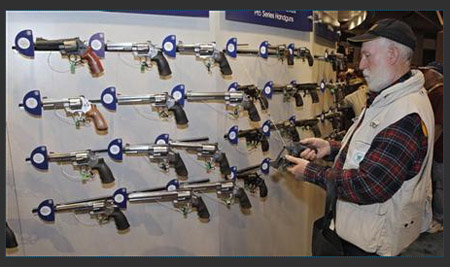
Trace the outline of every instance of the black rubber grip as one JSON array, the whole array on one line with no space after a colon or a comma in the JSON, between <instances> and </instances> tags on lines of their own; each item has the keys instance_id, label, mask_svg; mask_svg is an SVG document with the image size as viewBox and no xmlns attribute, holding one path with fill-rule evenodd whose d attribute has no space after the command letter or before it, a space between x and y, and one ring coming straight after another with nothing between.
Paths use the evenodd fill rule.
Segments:
<instances>
[{"instance_id":1,"label":"black rubber grip","mask_svg":"<svg viewBox=\"0 0 450 267\"><path fill-rule=\"evenodd\" d=\"M313 132L315 137L321 137L322 135L318 126L316 125L314 126L311 127L311 128Z\"/></svg>"},{"instance_id":2,"label":"black rubber grip","mask_svg":"<svg viewBox=\"0 0 450 267\"><path fill-rule=\"evenodd\" d=\"M265 179L259 178L258 185L259 190L260 194L260 197L263 198L267 196L268 194L268 190L264 180Z\"/></svg>"},{"instance_id":3,"label":"black rubber grip","mask_svg":"<svg viewBox=\"0 0 450 267\"><path fill-rule=\"evenodd\" d=\"M337 69L337 62L335 61L331 61L331 63L333 71L336 71Z\"/></svg>"},{"instance_id":4,"label":"black rubber grip","mask_svg":"<svg viewBox=\"0 0 450 267\"><path fill-rule=\"evenodd\" d=\"M5 228L6 234L6 248L14 248L18 246L18 244L14 233L11 228L9 228L7 221L6 223L6 230Z\"/></svg>"},{"instance_id":5,"label":"black rubber grip","mask_svg":"<svg viewBox=\"0 0 450 267\"><path fill-rule=\"evenodd\" d=\"M284 156L279 155L275 161L271 162L271 167L276 168L274 169L278 169L284 164L286 160L285 160Z\"/></svg>"},{"instance_id":6,"label":"black rubber grip","mask_svg":"<svg viewBox=\"0 0 450 267\"><path fill-rule=\"evenodd\" d=\"M180 103L176 102L173 107L172 107L168 110L174 112L174 114L175 120L177 125L186 125L189 121L185 112L183 108Z\"/></svg>"},{"instance_id":7,"label":"black rubber grip","mask_svg":"<svg viewBox=\"0 0 450 267\"><path fill-rule=\"evenodd\" d=\"M188 175L188 171L183 160L182 159L179 153L175 153L174 156L174 160L173 162L176 174L180 176L186 176Z\"/></svg>"},{"instance_id":8,"label":"black rubber grip","mask_svg":"<svg viewBox=\"0 0 450 267\"><path fill-rule=\"evenodd\" d=\"M295 126L292 126L288 128L287 131L292 140L292 141L297 142L301 141L300 140L300 137L298 132Z\"/></svg>"},{"instance_id":9,"label":"black rubber grip","mask_svg":"<svg viewBox=\"0 0 450 267\"><path fill-rule=\"evenodd\" d=\"M106 184L111 183L115 181L115 179L112 172L105 162L103 158L99 158L97 164L93 166L92 167L93 170L97 170L99 174L100 179L103 184Z\"/></svg>"},{"instance_id":10,"label":"black rubber grip","mask_svg":"<svg viewBox=\"0 0 450 267\"><path fill-rule=\"evenodd\" d=\"M284 169L288 167L292 167L296 165L295 163L288 161L283 155L282 160L282 164L281 164L283 168Z\"/></svg>"},{"instance_id":11,"label":"black rubber grip","mask_svg":"<svg viewBox=\"0 0 450 267\"><path fill-rule=\"evenodd\" d=\"M127 230L130 226L128 221L126 217L121 210L117 207L115 207L113 213L109 216L113 218L117 229L120 230Z\"/></svg>"},{"instance_id":12,"label":"black rubber grip","mask_svg":"<svg viewBox=\"0 0 450 267\"><path fill-rule=\"evenodd\" d=\"M260 143L261 141L261 147L263 152L267 152L269 149L269 143L267 138L264 134L261 138Z\"/></svg>"},{"instance_id":13,"label":"black rubber grip","mask_svg":"<svg viewBox=\"0 0 450 267\"><path fill-rule=\"evenodd\" d=\"M314 63L314 59L312 55L309 53L308 53L306 57L308 62L308 64L311 68L312 67Z\"/></svg>"},{"instance_id":14,"label":"black rubber grip","mask_svg":"<svg viewBox=\"0 0 450 267\"><path fill-rule=\"evenodd\" d=\"M225 153L223 152L222 152L218 160L220 168L220 172L225 175L230 175L231 173L231 169L227 158Z\"/></svg>"},{"instance_id":15,"label":"black rubber grip","mask_svg":"<svg viewBox=\"0 0 450 267\"><path fill-rule=\"evenodd\" d=\"M299 158L301 153L305 150L308 149L314 150L316 154L318 153L317 148L313 146L309 145L304 145L300 143L293 143L288 149L289 155Z\"/></svg>"},{"instance_id":16,"label":"black rubber grip","mask_svg":"<svg viewBox=\"0 0 450 267\"><path fill-rule=\"evenodd\" d=\"M330 119L331 125L332 123L332 128L338 130L340 130L340 122L338 118L332 118L334 119Z\"/></svg>"},{"instance_id":17,"label":"black rubber grip","mask_svg":"<svg viewBox=\"0 0 450 267\"><path fill-rule=\"evenodd\" d=\"M287 64L290 66L294 65L294 55L293 53L289 53L288 51L287 58Z\"/></svg>"},{"instance_id":18,"label":"black rubber grip","mask_svg":"<svg viewBox=\"0 0 450 267\"><path fill-rule=\"evenodd\" d=\"M267 110L269 106L269 103L265 95L263 94L261 94L258 99L260 101L261 109L263 110Z\"/></svg>"},{"instance_id":19,"label":"black rubber grip","mask_svg":"<svg viewBox=\"0 0 450 267\"><path fill-rule=\"evenodd\" d=\"M305 150L309 148L311 147L309 147L299 143L295 143L297 144L293 144L289 150L289 155L296 157L300 157L300 154Z\"/></svg>"},{"instance_id":20,"label":"black rubber grip","mask_svg":"<svg viewBox=\"0 0 450 267\"><path fill-rule=\"evenodd\" d=\"M224 53L223 52L219 52L219 56L216 60L216 61L219 65L221 73L224 75L232 75L232 71L227 59Z\"/></svg>"},{"instance_id":21,"label":"black rubber grip","mask_svg":"<svg viewBox=\"0 0 450 267\"><path fill-rule=\"evenodd\" d=\"M300 93L298 92L294 95L296 107L302 107L303 105L303 98L302 98Z\"/></svg>"},{"instance_id":22,"label":"black rubber grip","mask_svg":"<svg viewBox=\"0 0 450 267\"><path fill-rule=\"evenodd\" d=\"M152 58L151 57L151 61L156 63L157 65L158 71L160 76L168 76L172 74L170 67L167 60L164 56L161 50L159 50L156 56Z\"/></svg>"},{"instance_id":23,"label":"black rubber grip","mask_svg":"<svg viewBox=\"0 0 450 267\"><path fill-rule=\"evenodd\" d=\"M248 196L243 188L238 188L236 193L235 196L239 201L240 207L243 209L249 209L253 206L252 205L248 197Z\"/></svg>"},{"instance_id":24,"label":"black rubber grip","mask_svg":"<svg viewBox=\"0 0 450 267\"><path fill-rule=\"evenodd\" d=\"M200 196L196 196L192 203L192 205L195 209L196 208L198 216L202 219L208 219L210 218L210 214L206 205L203 200Z\"/></svg>"},{"instance_id":25,"label":"black rubber grip","mask_svg":"<svg viewBox=\"0 0 450 267\"><path fill-rule=\"evenodd\" d=\"M315 91L317 90L310 90L310 94L312 99L312 103L318 103L319 101L319 97L317 92Z\"/></svg>"},{"instance_id":26,"label":"black rubber grip","mask_svg":"<svg viewBox=\"0 0 450 267\"><path fill-rule=\"evenodd\" d=\"M261 119L260 117L257 109L253 102L253 101L250 100L245 106L244 108L248 111L249 117L251 121L256 122L260 121Z\"/></svg>"}]
</instances>

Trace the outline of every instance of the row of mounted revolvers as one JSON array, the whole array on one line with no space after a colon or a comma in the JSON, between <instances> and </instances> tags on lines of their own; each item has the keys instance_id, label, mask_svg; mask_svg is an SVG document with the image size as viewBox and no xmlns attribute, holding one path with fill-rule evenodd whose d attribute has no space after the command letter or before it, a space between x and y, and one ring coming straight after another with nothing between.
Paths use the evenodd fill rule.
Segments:
<instances>
[{"instance_id":1,"label":"row of mounted revolvers","mask_svg":"<svg viewBox=\"0 0 450 267\"><path fill-rule=\"evenodd\" d=\"M185 91L185 86L181 84L176 86L172 89L171 93L165 92L155 94L139 95L122 95L116 92L116 87L109 87L103 90L99 99L89 99L82 95L78 96L61 99L50 99L41 96L40 90L33 90L26 93L18 107L22 107L30 114L36 116L42 116L42 110L52 110L61 109L65 110L66 114L72 117L77 128L83 125L88 125L92 120L97 131L107 131L108 127L107 123L101 113L97 108L96 103L100 103L107 109L113 111L117 110L117 105L151 105L154 109L158 111L159 116L164 119L174 115L176 124L180 126L187 125L189 121L183 108L186 101L192 102L203 101L223 102L234 111L229 113L235 117L238 117L241 109L247 111L251 121L260 121L261 119L254 102L259 101L262 111L268 110L269 104L268 99L271 99L273 94L283 94L283 101L287 102L294 97L297 108L303 106L303 98L309 92L313 103L319 103L318 89L323 90L326 88L336 88L344 85L339 83L325 83L323 80L320 84L314 83L303 83L299 84L294 81L287 85L275 85L271 80L265 84L264 89L260 89L253 85L240 85L235 82L230 84L227 92L197 92Z\"/></svg>"},{"instance_id":2,"label":"row of mounted revolvers","mask_svg":"<svg viewBox=\"0 0 450 267\"><path fill-rule=\"evenodd\" d=\"M196 209L198 215L201 220L208 221L211 216L201 196L204 193L216 193L217 197L223 201L229 209L233 203L238 203L241 209L244 213L253 206L251 203L246 192L245 188L254 194L258 189L260 198L267 197L268 191L265 181L261 178L260 173L267 175L270 171L270 167L277 169L284 169L291 164L286 160L284 156L286 152L291 155L298 156L306 147L299 143L292 143L281 151L273 162L268 158L264 159L261 164L252 166L238 170L235 166L231 167L230 175L226 175L224 181L212 182L208 179L185 182L181 182L177 179L170 180L164 187L154 188L143 190L128 192L126 188L117 189L112 196L100 197L84 200L66 203L56 204L53 199L48 199L41 202L32 212L38 215L43 220L49 222L55 222L55 212L66 212L87 213L101 224L106 223L112 219L115 223L117 230L122 231L127 230L130 226L122 210L127 208L127 203L143 203L148 202L152 203L171 202L175 208L181 211L184 216ZM244 189L236 183L236 179L242 179L244 180Z\"/></svg>"},{"instance_id":3,"label":"row of mounted revolvers","mask_svg":"<svg viewBox=\"0 0 450 267\"><path fill-rule=\"evenodd\" d=\"M192 153L196 153L199 158L205 160L205 166L208 171L214 168L217 163L220 167L220 172L224 175L231 175L231 168L225 153L220 150L217 143L205 143L205 141L209 141L209 137L203 137L193 138L175 141L169 138L169 134L161 134L155 140L153 144L123 144L123 140L119 138L112 140L106 149L89 149L66 153L47 153L47 146L39 146L32 150L30 157L25 160L30 161L33 166L42 170L47 170L49 167L49 162L70 163L80 169L82 175L85 179L93 176L92 170L98 171L101 181L106 184L114 182L114 177L110 169L106 164L103 158L99 158L97 154L106 153L115 161L122 161L124 155L144 155L149 156L150 160L158 163L158 166L164 171L168 171L170 167L174 168L177 175L185 177L188 176L188 171L180 154L174 151L176 149L182 149ZM269 151L269 144L268 140L271 135L271 131L278 131L282 138L287 138L295 143L300 141L300 136L297 130L297 126L307 130L312 130L315 136L320 137L321 135L318 125L319 121L329 120L333 124L333 128L338 129L342 113L338 112L323 113L317 118L301 120L296 120L295 115L290 117L288 120L276 123L268 120L259 128L240 130L237 125L231 127L228 132L224 137L232 144L237 144L240 137L245 139L246 143L249 148L254 148L260 144L263 152Z\"/></svg>"},{"instance_id":4,"label":"row of mounted revolvers","mask_svg":"<svg viewBox=\"0 0 450 267\"><path fill-rule=\"evenodd\" d=\"M22 30L15 36L15 44L13 48L23 55L29 57L34 57L35 51L58 51L63 56L67 57L71 66L71 73L75 72L75 67L87 63L93 77L98 77L104 73L104 69L100 58L105 58L105 52L131 52L134 58L140 61L141 71L143 72L151 67L154 62L157 66L158 70L160 76L165 77L170 76L172 72L167 60L164 55L175 58L177 53L182 54L194 55L201 60L209 71L215 65L219 65L222 75L232 75L232 71L225 54L236 59L237 54L252 55L259 56L266 59L270 56L274 56L283 61L286 60L288 65L294 65L294 58L299 58L308 61L309 66L313 65L315 59L330 62L334 71L344 69L345 60L343 54L325 51L324 56L312 55L309 49L305 47L298 47L297 49L293 43L289 44L272 45L267 41L263 41L257 49L242 48L243 44L237 44L237 38L230 38L222 51L217 48L215 42L206 43L186 44L180 41L176 44L176 35L168 35L163 41L161 47L158 47L150 41L139 43L125 42L127 43L117 43L105 42L105 37L103 33L97 33L91 36L88 41L82 41L79 37L63 39L49 40L39 37L34 40L32 30Z\"/></svg>"}]
</instances>

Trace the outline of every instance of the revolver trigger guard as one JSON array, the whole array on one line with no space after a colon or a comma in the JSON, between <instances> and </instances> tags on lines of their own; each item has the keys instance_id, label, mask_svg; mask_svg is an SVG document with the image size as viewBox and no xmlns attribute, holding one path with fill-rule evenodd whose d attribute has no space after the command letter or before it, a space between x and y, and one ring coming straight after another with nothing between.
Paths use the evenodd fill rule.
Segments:
<instances>
[{"instance_id":1,"label":"revolver trigger guard","mask_svg":"<svg viewBox=\"0 0 450 267\"><path fill-rule=\"evenodd\" d=\"M209 171L210 173L210 171L215 169L215 167L214 162L210 161L206 161L205 163L205 167L208 173Z\"/></svg>"}]
</instances>

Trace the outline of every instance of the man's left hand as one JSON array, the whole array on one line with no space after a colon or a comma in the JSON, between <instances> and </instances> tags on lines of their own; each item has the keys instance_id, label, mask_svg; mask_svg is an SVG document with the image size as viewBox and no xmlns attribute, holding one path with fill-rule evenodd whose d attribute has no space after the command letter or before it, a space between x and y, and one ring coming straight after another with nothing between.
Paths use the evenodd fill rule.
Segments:
<instances>
[{"instance_id":1,"label":"man's left hand","mask_svg":"<svg viewBox=\"0 0 450 267\"><path fill-rule=\"evenodd\" d=\"M307 164L311 162L310 161L300 158L295 157L288 155L285 156L287 160L297 165L294 165L296 166L286 168L287 170L297 177L303 177Z\"/></svg>"}]
</instances>

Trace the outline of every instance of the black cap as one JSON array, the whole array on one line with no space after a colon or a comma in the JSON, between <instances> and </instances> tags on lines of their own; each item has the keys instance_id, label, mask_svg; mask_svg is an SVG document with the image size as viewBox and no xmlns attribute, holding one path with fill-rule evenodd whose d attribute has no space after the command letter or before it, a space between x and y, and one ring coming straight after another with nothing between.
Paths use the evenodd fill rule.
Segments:
<instances>
[{"instance_id":1,"label":"black cap","mask_svg":"<svg viewBox=\"0 0 450 267\"><path fill-rule=\"evenodd\" d=\"M364 42L371 41L377 38L382 37L389 39L402 44L411 48L414 52L416 44L416 38L414 33L411 27L406 23L396 19L388 18L377 21L377 22L364 34L353 37L347 39L348 42L353 45L360 46Z\"/></svg>"}]
</instances>

